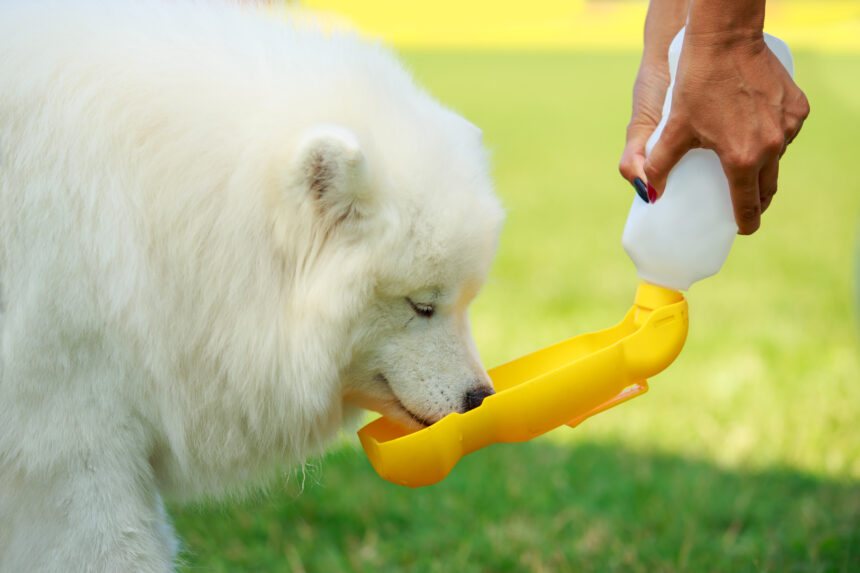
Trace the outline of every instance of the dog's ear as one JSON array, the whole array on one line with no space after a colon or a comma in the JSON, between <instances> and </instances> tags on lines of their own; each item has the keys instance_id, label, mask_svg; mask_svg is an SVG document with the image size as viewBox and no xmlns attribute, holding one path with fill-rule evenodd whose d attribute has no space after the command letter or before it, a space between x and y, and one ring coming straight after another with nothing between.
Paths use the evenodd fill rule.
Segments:
<instances>
[{"instance_id":1,"label":"dog's ear","mask_svg":"<svg viewBox=\"0 0 860 573\"><path fill-rule=\"evenodd\" d=\"M368 166L359 140L353 132L342 126L331 124L320 124L308 130L301 139L296 151L293 167L294 180L311 201L317 215L329 225L335 225L344 221L363 217L370 207L371 193L368 175Z\"/></svg>"}]
</instances>

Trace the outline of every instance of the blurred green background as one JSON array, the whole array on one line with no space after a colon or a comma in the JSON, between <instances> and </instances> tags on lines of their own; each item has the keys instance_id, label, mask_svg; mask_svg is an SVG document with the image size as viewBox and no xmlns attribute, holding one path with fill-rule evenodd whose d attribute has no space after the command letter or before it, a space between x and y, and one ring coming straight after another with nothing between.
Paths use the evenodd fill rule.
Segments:
<instances>
[{"instance_id":1,"label":"blurred green background","mask_svg":"<svg viewBox=\"0 0 860 573\"><path fill-rule=\"evenodd\" d=\"M855 286L860 179L853 171L860 163L860 51L850 47L820 49L803 41L796 51L796 78L811 102L812 114L781 164L780 190L756 235L738 238L721 273L694 286L688 294L692 329L684 351L669 369L651 381L650 393L590 420L575 430L564 428L526 444L494 446L463 459L443 483L414 491L379 479L349 431L327 456L272 483L268 489L230 503L171 508L176 527L184 542L187 571L860 571L860 367ZM472 309L474 335L488 367L565 338L615 324L631 304L637 277L619 242L633 191L616 173L639 55L622 43L620 49L442 49L411 46L400 54L429 92L480 126L493 153L494 177L509 214L491 277Z\"/></svg>"}]
</instances>

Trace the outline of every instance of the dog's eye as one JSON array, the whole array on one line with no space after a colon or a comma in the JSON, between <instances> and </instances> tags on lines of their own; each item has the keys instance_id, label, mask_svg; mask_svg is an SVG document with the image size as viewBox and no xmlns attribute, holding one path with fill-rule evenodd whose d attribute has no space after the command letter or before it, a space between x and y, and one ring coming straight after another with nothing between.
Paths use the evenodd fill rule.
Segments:
<instances>
[{"instance_id":1,"label":"dog's eye","mask_svg":"<svg viewBox=\"0 0 860 573\"><path fill-rule=\"evenodd\" d=\"M435 306L430 303L419 303L407 298L407 300L415 313L423 317L428 318L432 317L435 311Z\"/></svg>"}]
</instances>

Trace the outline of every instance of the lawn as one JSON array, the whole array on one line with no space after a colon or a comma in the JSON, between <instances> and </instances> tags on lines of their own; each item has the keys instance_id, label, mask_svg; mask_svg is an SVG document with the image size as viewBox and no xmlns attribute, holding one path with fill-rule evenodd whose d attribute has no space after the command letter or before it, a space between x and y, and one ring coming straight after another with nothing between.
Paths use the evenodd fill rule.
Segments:
<instances>
[{"instance_id":1,"label":"lawn","mask_svg":"<svg viewBox=\"0 0 860 573\"><path fill-rule=\"evenodd\" d=\"M797 79L811 100L812 114L781 165L780 190L757 235L738 238L723 271L689 291L691 330L686 347L674 365L651 381L651 393L588 421L575 430L560 429L528 444L494 446L465 458L443 483L415 491L392 485L377 477L349 431L327 457L272 483L268 490L230 504L172 508L188 571L856 571L860 566L860 371L856 301L857 231L860 220L860 177L850 171L860 163L860 56L796 54ZM615 324L631 303L636 284L635 271L619 243L633 191L616 173L638 57L632 53L408 53L403 56L429 91L483 128L485 141L493 151L494 175L509 215L491 278L471 310L475 337L488 367L562 339Z\"/></svg>"}]
</instances>

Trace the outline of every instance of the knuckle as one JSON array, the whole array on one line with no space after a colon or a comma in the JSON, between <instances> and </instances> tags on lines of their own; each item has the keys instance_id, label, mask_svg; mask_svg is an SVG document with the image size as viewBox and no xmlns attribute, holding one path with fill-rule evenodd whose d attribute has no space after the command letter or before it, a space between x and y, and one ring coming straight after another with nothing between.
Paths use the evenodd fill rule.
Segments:
<instances>
[{"instance_id":1,"label":"knuckle","mask_svg":"<svg viewBox=\"0 0 860 573\"><path fill-rule=\"evenodd\" d=\"M743 222L745 227L749 227L751 223L755 223L760 219L761 209L759 204L750 203L739 206L736 212L738 219Z\"/></svg>"},{"instance_id":2,"label":"knuckle","mask_svg":"<svg viewBox=\"0 0 860 573\"><path fill-rule=\"evenodd\" d=\"M790 139L794 137L799 130L802 125L802 119L798 116L792 116L787 119L785 128L784 133L786 139Z\"/></svg>"},{"instance_id":3,"label":"knuckle","mask_svg":"<svg viewBox=\"0 0 860 573\"><path fill-rule=\"evenodd\" d=\"M810 110L810 105L806 95L795 83L794 89L790 91L788 100L788 108L800 112L803 117L807 116Z\"/></svg>"},{"instance_id":4,"label":"knuckle","mask_svg":"<svg viewBox=\"0 0 860 573\"><path fill-rule=\"evenodd\" d=\"M728 153L728 163L738 170L743 171L748 171L753 169L758 165L759 161L758 154L750 151L733 151Z\"/></svg>"},{"instance_id":5,"label":"knuckle","mask_svg":"<svg viewBox=\"0 0 860 573\"><path fill-rule=\"evenodd\" d=\"M802 120L807 118L811 110L810 105L808 99L802 91L797 105L798 110L798 114Z\"/></svg>"},{"instance_id":6,"label":"knuckle","mask_svg":"<svg viewBox=\"0 0 860 573\"><path fill-rule=\"evenodd\" d=\"M786 131L793 135L799 131L803 124L808 114L808 108L805 112L801 110L801 111L789 115L786 119L787 127Z\"/></svg>"},{"instance_id":7,"label":"knuckle","mask_svg":"<svg viewBox=\"0 0 860 573\"><path fill-rule=\"evenodd\" d=\"M742 206L736 210L736 220L739 234L748 235L754 233L758 228L760 224L761 210L759 203Z\"/></svg>"},{"instance_id":8,"label":"knuckle","mask_svg":"<svg viewBox=\"0 0 860 573\"><path fill-rule=\"evenodd\" d=\"M766 207L765 202L769 202L776 193L777 189L776 183L761 191L760 197L762 205L761 206L762 213Z\"/></svg>"},{"instance_id":9,"label":"knuckle","mask_svg":"<svg viewBox=\"0 0 860 573\"><path fill-rule=\"evenodd\" d=\"M780 152L785 144L786 136L782 131L773 130L764 136L762 144L763 150L766 154L772 154Z\"/></svg>"}]
</instances>

